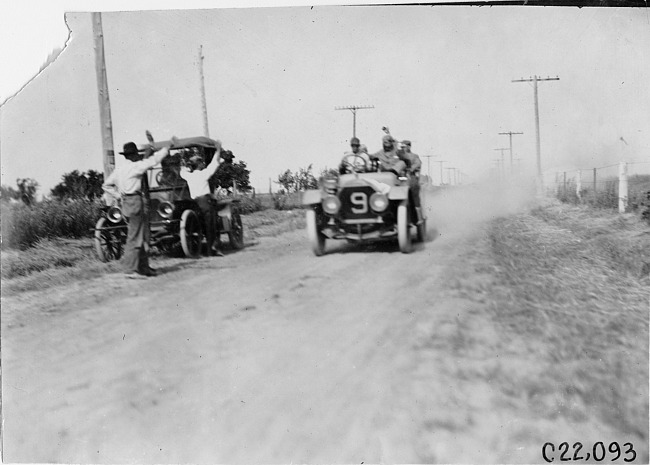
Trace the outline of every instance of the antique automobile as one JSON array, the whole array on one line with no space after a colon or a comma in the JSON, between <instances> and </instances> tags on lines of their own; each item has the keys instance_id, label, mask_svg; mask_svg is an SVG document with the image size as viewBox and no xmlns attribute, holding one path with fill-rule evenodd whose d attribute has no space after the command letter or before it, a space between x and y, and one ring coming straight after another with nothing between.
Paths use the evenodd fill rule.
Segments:
<instances>
[{"instance_id":1,"label":"antique automobile","mask_svg":"<svg viewBox=\"0 0 650 465\"><path fill-rule=\"evenodd\" d=\"M409 253L412 249L412 233L415 232L415 241L424 241L427 222L420 210L414 207L413 193L409 186L409 178L404 172L394 171L380 171L376 163L370 163L361 154L350 154L343 159L339 175L321 178L318 189L304 191L302 202L306 209L306 219L308 236L312 250L317 257L324 253L327 239L344 239L350 242L361 243L397 239L401 253Z\"/></svg>"},{"instance_id":2,"label":"antique automobile","mask_svg":"<svg viewBox=\"0 0 650 465\"><path fill-rule=\"evenodd\" d=\"M186 257L196 258L201 254L205 232L204 220L196 201L192 199L186 182L180 175L181 167L186 165L191 157L198 155L209 164L216 151L216 141L206 137L194 137L177 140L170 151L170 155L161 163L148 172L147 177L149 189L148 195L150 228L150 246L155 247L164 253L169 253L179 246ZM118 260L123 254L127 231L127 223L119 204L105 207L95 227L95 246L97 254L102 261ZM231 248L240 249L244 247L243 228L241 218L237 208L239 200L235 198L214 199L213 206L217 213L217 220L216 230L218 235L227 234ZM148 145L157 150L171 143L168 142L153 142Z\"/></svg>"}]
</instances>

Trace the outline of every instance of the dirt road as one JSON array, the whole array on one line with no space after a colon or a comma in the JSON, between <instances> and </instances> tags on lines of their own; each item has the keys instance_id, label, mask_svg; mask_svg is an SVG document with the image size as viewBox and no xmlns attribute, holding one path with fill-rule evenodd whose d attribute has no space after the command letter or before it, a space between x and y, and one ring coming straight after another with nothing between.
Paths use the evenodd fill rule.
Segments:
<instances>
[{"instance_id":1,"label":"dirt road","mask_svg":"<svg viewBox=\"0 0 650 465\"><path fill-rule=\"evenodd\" d=\"M2 340L3 366L4 462L124 463L485 462L539 462L543 440L572 432L574 425L541 421L490 383L500 370L518 370L530 363L517 345L510 345L493 326L481 303L481 295L490 286L484 223L495 215L522 206L501 201L498 211L487 207L494 202L477 192L454 198L437 197L431 204L432 240L405 256L393 244L367 248L335 243L324 257L312 257L303 229L272 238L225 257L161 264L162 276L143 282L114 276L69 287L3 299ZM581 424L581 439L596 437L607 429L595 421ZM450 278L469 265L475 272L462 283Z\"/></svg>"}]
</instances>

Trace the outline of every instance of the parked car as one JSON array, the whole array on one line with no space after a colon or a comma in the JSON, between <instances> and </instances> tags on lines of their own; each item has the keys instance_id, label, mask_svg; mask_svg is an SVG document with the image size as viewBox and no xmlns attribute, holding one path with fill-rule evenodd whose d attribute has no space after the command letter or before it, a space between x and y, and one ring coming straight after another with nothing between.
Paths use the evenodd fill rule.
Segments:
<instances>
[{"instance_id":1,"label":"parked car","mask_svg":"<svg viewBox=\"0 0 650 465\"><path fill-rule=\"evenodd\" d=\"M412 252L412 241L424 241L426 232L426 220L419 209L415 208L413 198L414 194L410 188L408 174L389 171L379 171L377 165L368 163L364 158L357 155L349 155L342 161L341 174L337 177L327 177L320 180L319 189L304 191L301 203L306 206L306 219L308 236L312 250L316 256L323 255L327 239L363 243L397 239L400 251L404 253Z\"/></svg>"},{"instance_id":2,"label":"parked car","mask_svg":"<svg viewBox=\"0 0 650 465\"><path fill-rule=\"evenodd\" d=\"M150 245L167 253L180 244L185 257L198 257L201 253L205 231L204 219L196 201L191 198L187 184L180 175L180 170L192 156L199 155L209 164L216 151L216 141L206 137L178 139L163 162L148 172L149 195ZM95 228L95 248L101 261L109 261L119 259L123 254L123 248L126 240L127 222L122 213L120 204L104 208L102 216L98 221ZM217 213L216 234L227 234L231 248L240 249L244 247L244 233L241 217L237 207L239 200L235 198L218 199L214 198L213 206ZM170 142L157 142L152 144L155 149L170 145Z\"/></svg>"}]
</instances>

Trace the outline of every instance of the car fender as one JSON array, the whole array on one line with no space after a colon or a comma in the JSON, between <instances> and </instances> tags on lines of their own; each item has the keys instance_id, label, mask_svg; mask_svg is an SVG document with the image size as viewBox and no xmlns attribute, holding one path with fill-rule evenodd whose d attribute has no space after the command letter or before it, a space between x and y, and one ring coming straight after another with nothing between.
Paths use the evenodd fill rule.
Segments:
<instances>
[{"instance_id":1,"label":"car fender","mask_svg":"<svg viewBox=\"0 0 650 465\"><path fill-rule=\"evenodd\" d=\"M321 190L307 190L302 193L302 205L309 205L318 204L322 201L321 194Z\"/></svg>"},{"instance_id":2,"label":"car fender","mask_svg":"<svg viewBox=\"0 0 650 465\"><path fill-rule=\"evenodd\" d=\"M389 200L404 200L408 199L409 193L409 186L396 186L392 187L388 195Z\"/></svg>"}]
</instances>

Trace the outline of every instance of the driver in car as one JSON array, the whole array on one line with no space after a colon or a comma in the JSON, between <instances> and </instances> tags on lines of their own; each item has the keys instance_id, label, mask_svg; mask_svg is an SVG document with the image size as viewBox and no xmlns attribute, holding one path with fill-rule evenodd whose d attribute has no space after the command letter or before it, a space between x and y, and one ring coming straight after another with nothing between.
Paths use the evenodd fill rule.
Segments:
<instances>
[{"instance_id":1,"label":"driver in car","mask_svg":"<svg viewBox=\"0 0 650 465\"><path fill-rule=\"evenodd\" d=\"M368 157L367 153L362 152L360 149L361 146L360 141L357 137L352 137L350 141L351 150L350 152L346 152L339 166L339 174L345 174L351 172L364 172L367 170L370 160Z\"/></svg>"}]
</instances>

